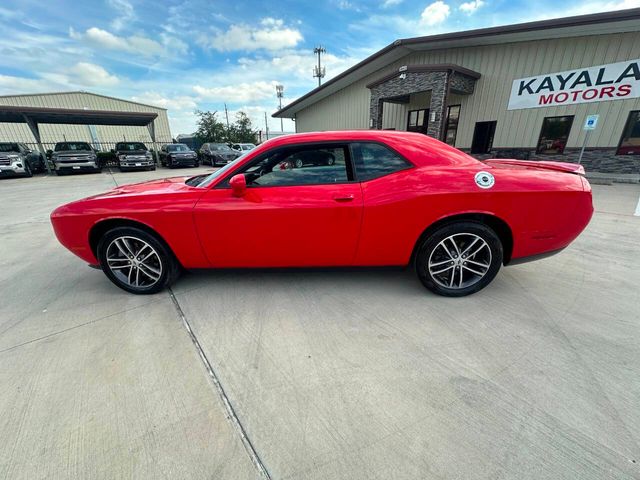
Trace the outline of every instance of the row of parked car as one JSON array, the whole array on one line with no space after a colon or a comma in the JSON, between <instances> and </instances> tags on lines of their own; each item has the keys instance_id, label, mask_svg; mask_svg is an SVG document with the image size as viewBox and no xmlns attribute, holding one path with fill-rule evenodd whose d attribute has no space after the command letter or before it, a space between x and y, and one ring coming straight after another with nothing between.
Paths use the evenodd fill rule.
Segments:
<instances>
[{"instance_id":1,"label":"row of parked car","mask_svg":"<svg viewBox=\"0 0 640 480\"><path fill-rule=\"evenodd\" d=\"M187 145L179 143L163 144L156 159L143 142L119 142L111 152L115 157L117 166L121 171L130 170L156 170L156 160L164 167L172 168L181 167L198 167L200 163L214 166L223 165L234 160L256 146L248 143L229 144L221 143L204 143L198 152L191 150ZM54 149L48 152L50 165L57 175L85 172L101 172L103 164L96 150L87 142L65 142L56 143ZM16 175L29 177L36 173L46 171L46 160L40 152L32 150L23 143L0 143L0 175Z\"/></svg>"}]
</instances>

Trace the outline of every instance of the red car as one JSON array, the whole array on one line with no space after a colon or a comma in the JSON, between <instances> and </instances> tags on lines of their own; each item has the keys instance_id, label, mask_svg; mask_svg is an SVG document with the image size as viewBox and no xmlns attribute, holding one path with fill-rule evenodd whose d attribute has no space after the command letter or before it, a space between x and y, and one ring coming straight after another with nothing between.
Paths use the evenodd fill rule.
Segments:
<instances>
[{"instance_id":1,"label":"red car","mask_svg":"<svg viewBox=\"0 0 640 480\"><path fill-rule=\"evenodd\" d=\"M50 215L57 238L65 247L93 266L99 266L113 283L131 293L155 293L175 281L182 269L242 267L413 266L425 287L441 295L462 296L478 291L490 283L502 265L510 265L556 253L571 243L587 225L593 213L591 189L579 164L500 159L481 162L452 147L421 134L389 131L343 131L291 135L272 139L211 174L188 178L172 178L118 187L110 191L61 206ZM314 162L300 168L278 168L303 154L333 158L334 162Z\"/></svg>"}]
</instances>

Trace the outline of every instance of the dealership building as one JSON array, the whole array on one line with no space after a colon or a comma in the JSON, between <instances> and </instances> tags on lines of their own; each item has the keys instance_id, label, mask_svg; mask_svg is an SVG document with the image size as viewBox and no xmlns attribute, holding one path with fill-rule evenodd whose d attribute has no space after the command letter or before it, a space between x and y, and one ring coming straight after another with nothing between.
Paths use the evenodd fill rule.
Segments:
<instances>
[{"instance_id":1,"label":"dealership building","mask_svg":"<svg viewBox=\"0 0 640 480\"><path fill-rule=\"evenodd\" d=\"M585 149L582 162L590 172L640 173L640 9L627 10L398 40L276 112L273 116L295 119L297 132L355 129L384 129L420 132L439 139L479 158L506 157L577 162L583 145Z\"/></svg>"},{"instance_id":2,"label":"dealership building","mask_svg":"<svg viewBox=\"0 0 640 480\"><path fill-rule=\"evenodd\" d=\"M127 141L142 141L151 149L154 144L170 143L172 139L166 109L122 99L81 91L70 92L0 96L0 142L15 142L28 144L34 149L52 149L56 142L73 141L84 141L90 143L99 151L107 151L113 148L116 142Z\"/></svg>"}]
</instances>

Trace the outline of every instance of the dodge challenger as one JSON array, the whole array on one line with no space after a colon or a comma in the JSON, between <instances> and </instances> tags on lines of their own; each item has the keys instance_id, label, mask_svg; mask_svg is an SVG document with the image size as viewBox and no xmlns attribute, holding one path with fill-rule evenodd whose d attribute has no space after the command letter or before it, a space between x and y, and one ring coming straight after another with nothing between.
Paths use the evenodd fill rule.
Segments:
<instances>
[{"instance_id":1,"label":"dodge challenger","mask_svg":"<svg viewBox=\"0 0 640 480\"><path fill-rule=\"evenodd\" d=\"M375 266L412 266L424 287L444 296L464 296L481 290L491 282L501 267L548 256L564 249L585 229L593 213L591 188L580 165L560 162L499 159L480 161L439 141L418 133L383 131L343 131L288 135L268 141L208 175L162 179L124 186L61 206L52 212L51 219L56 236L65 247L90 265L101 269L113 284L133 294L153 294L172 284L183 269L236 268ZM331 158L332 162L295 162L301 158Z\"/></svg>"}]
</instances>

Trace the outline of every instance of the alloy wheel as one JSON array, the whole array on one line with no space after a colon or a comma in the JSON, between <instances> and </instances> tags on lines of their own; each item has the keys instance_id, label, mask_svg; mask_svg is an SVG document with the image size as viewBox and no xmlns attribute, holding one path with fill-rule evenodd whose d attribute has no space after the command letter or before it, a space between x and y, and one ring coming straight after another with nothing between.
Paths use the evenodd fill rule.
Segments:
<instances>
[{"instance_id":1,"label":"alloy wheel","mask_svg":"<svg viewBox=\"0 0 640 480\"><path fill-rule=\"evenodd\" d=\"M427 266L432 279L441 286L450 289L461 289L469 287L477 283L489 272L492 261L491 249L485 240L476 234L468 233L457 233L447 237L438 243L430 253Z\"/></svg>"},{"instance_id":2,"label":"alloy wheel","mask_svg":"<svg viewBox=\"0 0 640 480\"><path fill-rule=\"evenodd\" d=\"M120 236L111 241L106 251L106 256L107 266L116 279L122 283L135 289L144 289L149 288L156 284L162 276L163 266L162 262L158 253L150 244L139 238L131 236Z\"/></svg>"}]
</instances>

